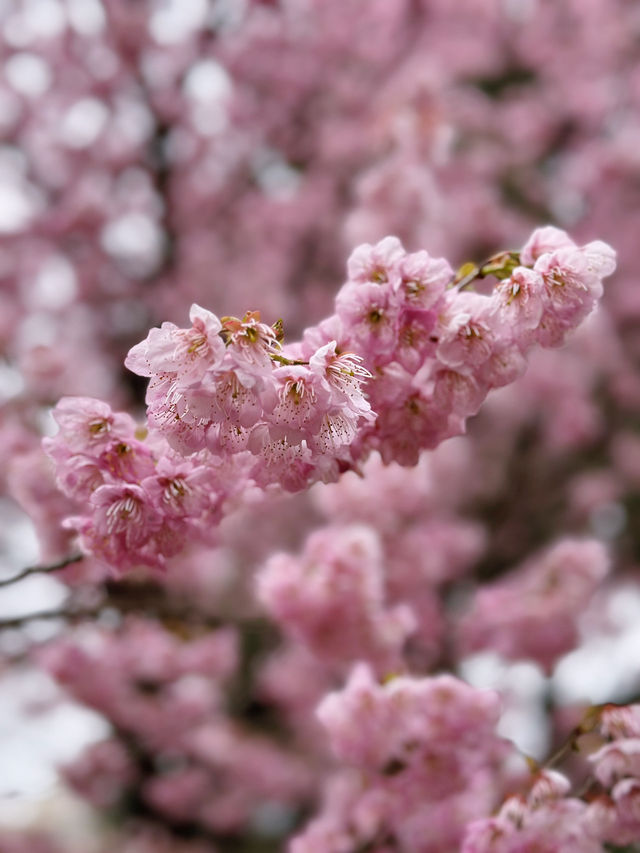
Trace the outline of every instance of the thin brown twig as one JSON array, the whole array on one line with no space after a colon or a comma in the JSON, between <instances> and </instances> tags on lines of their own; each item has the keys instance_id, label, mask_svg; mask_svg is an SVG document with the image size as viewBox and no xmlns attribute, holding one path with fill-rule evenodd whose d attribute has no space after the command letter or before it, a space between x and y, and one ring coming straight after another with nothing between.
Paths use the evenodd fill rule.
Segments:
<instances>
[{"instance_id":1,"label":"thin brown twig","mask_svg":"<svg viewBox=\"0 0 640 853\"><path fill-rule=\"evenodd\" d=\"M86 617L93 617L99 614L101 608L94 608L83 610L71 610L60 609L36 611L18 616L14 617L0 618L0 631L10 629L19 628L30 622L41 620L51 620L60 619L67 620L80 619Z\"/></svg>"},{"instance_id":2,"label":"thin brown twig","mask_svg":"<svg viewBox=\"0 0 640 853\"><path fill-rule=\"evenodd\" d=\"M4 578L0 579L0 588L19 581L26 577L34 574L51 573L64 568L67 566L80 561L85 558L83 554L76 554L64 558L55 563L44 566L34 566L23 569L19 573L8 578Z\"/></svg>"},{"instance_id":3,"label":"thin brown twig","mask_svg":"<svg viewBox=\"0 0 640 853\"><path fill-rule=\"evenodd\" d=\"M72 604L58 609L35 611L13 617L0 618L0 631L10 629L20 628L29 623L40 620L51 620L60 619L71 623L81 621L85 619L95 619L108 611L116 611L124 617L128 614L135 613L147 619L155 619L167 626L180 626L193 629L215 629L221 627L221 622L218 618L195 612L187 608L164 608L157 606L150 610L142 606L136 601L128 603L107 598L95 606L85 607Z\"/></svg>"},{"instance_id":4,"label":"thin brown twig","mask_svg":"<svg viewBox=\"0 0 640 853\"><path fill-rule=\"evenodd\" d=\"M580 724L572 730L562 745L541 765L545 768L551 768L561 763L570 753L579 751L580 747L580 738L596 729L600 722L602 710L607 706L604 704L599 704L589 707L586 711Z\"/></svg>"}]
</instances>

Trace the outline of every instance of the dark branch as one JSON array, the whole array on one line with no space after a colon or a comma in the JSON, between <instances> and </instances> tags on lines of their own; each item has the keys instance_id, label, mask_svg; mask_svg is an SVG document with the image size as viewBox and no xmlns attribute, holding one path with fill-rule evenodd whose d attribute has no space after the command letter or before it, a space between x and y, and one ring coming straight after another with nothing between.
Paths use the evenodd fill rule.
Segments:
<instances>
[{"instance_id":1,"label":"dark branch","mask_svg":"<svg viewBox=\"0 0 640 853\"><path fill-rule=\"evenodd\" d=\"M0 587L7 586L33 574L50 573L63 569L67 566L80 561L85 558L83 554L76 554L62 559L56 563L44 566L37 566L27 567L12 577L0 579Z\"/></svg>"},{"instance_id":2,"label":"dark branch","mask_svg":"<svg viewBox=\"0 0 640 853\"><path fill-rule=\"evenodd\" d=\"M89 609L80 611L60 609L37 611L14 617L9 617L0 619L0 631L8 629L13 629L21 627L28 623L40 620L53 620L57 619L70 620L96 616L99 612L99 609Z\"/></svg>"}]
</instances>

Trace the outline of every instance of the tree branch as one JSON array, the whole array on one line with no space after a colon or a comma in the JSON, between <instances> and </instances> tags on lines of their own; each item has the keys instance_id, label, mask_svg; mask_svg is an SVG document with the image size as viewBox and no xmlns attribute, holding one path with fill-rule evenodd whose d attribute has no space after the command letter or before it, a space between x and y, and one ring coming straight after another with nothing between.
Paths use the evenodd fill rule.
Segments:
<instances>
[{"instance_id":1,"label":"tree branch","mask_svg":"<svg viewBox=\"0 0 640 853\"><path fill-rule=\"evenodd\" d=\"M0 587L7 586L19 581L26 577L34 574L47 573L52 573L84 559L84 555L80 554L76 554L64 558L57 562L46 566L37 566L27 567L12 577L0 579Z\"/></svg>"},{"instance_id":2,"label":"tree branch","mask_svg":"<svg viewBox=\"0 0 640 853\"><path fill-rule=\"evenodd\" d=\"M80 619L84 617L92 617L98 615L101 608L83 610L69 610L61 609L36 611L14 617L0 618L0 631L10 629L20 628L28 623L39 620L48 620L61 619L65 620Z\"/></svg>"}]
</instances>

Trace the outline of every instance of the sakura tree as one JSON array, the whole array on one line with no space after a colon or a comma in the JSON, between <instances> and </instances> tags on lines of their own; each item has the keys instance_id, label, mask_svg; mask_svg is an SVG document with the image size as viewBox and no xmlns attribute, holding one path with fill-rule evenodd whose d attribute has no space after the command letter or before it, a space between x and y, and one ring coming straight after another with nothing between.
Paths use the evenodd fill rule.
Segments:
<instances>
[{"instance_id":1,"label":"sakura tree","mask_svg":"<svg viewBox=\"0 0 640 853\"><path fill-rule=\"evenodd\" d=\"M638 10L627 0L482 0L237 0L13 0L0 6L2 46L0 178L6 203L0 215L3 495L8 518L28 514L41 544L37 566L18 554L0 580L12 592L38 574L57 578L61 605L0 619L0 646L6 681L18 669L46 673L78 704L101 715L104 735L59 768L61 781L94 810L93 829L73 837L59 825L0 831L0 848L7 851L164 853L411 853L635 850L640 837L639 676L631 661L596 694L586 685L568 692L563 674L596 636L612 643L623 636L622 603L637 601L640 382L637 364L636 232L638 225ZM480 676L483 665L502 671L502 683ZM534 696L515 675L526 671L537 686Z\"/></svg>"}]
</instances>

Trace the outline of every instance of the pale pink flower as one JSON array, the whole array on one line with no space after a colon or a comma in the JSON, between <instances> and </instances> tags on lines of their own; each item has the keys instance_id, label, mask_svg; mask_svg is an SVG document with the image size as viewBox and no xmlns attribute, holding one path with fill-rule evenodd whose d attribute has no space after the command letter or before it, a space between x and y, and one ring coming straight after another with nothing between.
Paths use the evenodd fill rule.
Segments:
<instances>
[{"instance_id":1,"label":"pale pink flower","mask_svg":"<svg viewBox=\"0 0 640 853\"><path fill-rule=\"evenodd\" d=\"M287 491L298 491L308 486L311 481L315 480L314 474L316 470L316 457L304 440L300 443L290 443L286 437L276 439L272 438L267 424L259 424L251 430L246 446L257 458L250 475L258 485L265 487L272 483L278 483ZM333 477L327 479L335 479L338 473L336 469Z\"/></svg>"},{"instance_id":2,"label":"pale pink flower","mask_svg":"<svg viewBox=\"0 0 640 853\"><path fill-rule=\"evenodd\" d=\"M501 341L494 349L491 355L480 367L476 373L476 378L481 384L485 383L491 388L498 388L513 383L525 373L527 368L527 361L521 350L521 342L515 333L512 340L506 333Z\"/></svg>"},{"instance_id":3,"label":"pale pink flower","mask_svg":"<svg viewBox=\"0 0 640 853\"><path fill-rule=\"evenodd\" d=\"M350 280L359 284L369 283L398 285L402 274L399 268L399 264L405 256L405 250L397 237L386 237L374 246L365 243L354 250L347 261L348 276Z\"/></svg>"},{"instance_id":4,"label":"pale pink flower","mask_svg":"<svg viewBox=\"0 0 640 853\"><path fill-rule=\"evenodd\" d=\"M436 352L437 359L447 367L458 368L464 365L476 371L491 355L496 344L495 322L492 312L492 302L486 297L476 293L462 292L450 297L439 320L438 333L439 339Z\"/></svg>"},{"instance_id":5,"label":"pale pink flower","mask_svg":"<svg viewBox=\"0 0 640 853\"><path fill-rule=\"evenodd\" d=\"M68 497L78 500L87 500L93 491L105 482L106 471L99 466L97 460L83 454L75 454L56 438L50 439L44 438L43 443L43 449L55 464L56 483L61 492Z\"/></svg>"},{"instance_id":6,"label":"pale pink flower","mask_svg":"<svg viewBox=\"0 0 640 853\"><path fill-rule=\"evenodd\" d=\"M330 341L310 356L309 361L309 369L321 378L321 384L329 393L333 402L344 404L356 415L371 418L371 407L363 392L363 384L371 377L371 373L363 366L361 357L353 353L345 352L338 354L336 341Z\"/></svg>"},{"instance_id":7,"label":"pale pink flower","mask_svg":"<svg viewBox=\"0 0 640 853\"><path fill-rule=\"evenodd\" d=\"M476 414L486 397L488 390L487 385L481 384L471 375L451 369L444 368L435 372L433 398L435 404L439 409L465 417Z\"/></svg>"},{"instance_id":8,"label":"pale pink flower","mask_svg":"<svg viewBox=\"0 0 640 853\"><path fill-rule=\"evenodd\" d=\"M154 533L159 532L163 520L140 485L128 484L102 485L93 492L90 501L93 512L91 518L69 518L68 525L79 531L81 544L85 549L117 570L121 570L139 564L163 566L164 558L153 542Z\"/></svg>"},{"instance_id":9,"label":"pale pink flower","mask_svg":"<svg viewBox=\"0 0 640 853\"><path fill-rule=\"evenodd\" d=\"M592 834L602 840L617 846L633 845L640 836L640 781L636 778L625 778L618 782L614 787L609 796L598 797L589 804L586 815L586 822Z\"/></svg>"},{"instance_id":10,"label":"pale pink flower","mask_svg":"<svg viewBox=\"0 0 640 853\"><path fill-rule=\"evenodd\" d=\"M560 249L569 248L574 248L576 245L566 232L554 226L544 226L534 230L520 251L520 259L522 264L528 267L533 266L540 256Z\"/></svg>"},{"instance_id":11,"label":"pale pink flower","mask_svg":"<svg viewBox=\"0 0 640 853\"><path fill-rule=\"evenodd\" d=\"M195 522L218 503L221 493L215 470L205 465L190 465L185 462L178 464L166 457L159 460L155 473L141 481L142 487L161 515L173 518L189 518Z\"/></svg>"},{"instance_id":12,"label":"pale pink flower","mask_svg":"<svg viewBox=\"0 0 640 853\"><path fill-rule=\"evenodd\" d=\"M627 738L640 738L640 704L631 704L623 706L610 706L605 708L602 713L600 725L602 730L605 735L616 739Z\"/></svg>"},{"instance_id":13,"label":"pale pink flower","mask_svg":"<svg viewBox=\"0 0 640 853\"><path fill-rule=\"evenodd\" d=\"M518 267L512 272L510 277L500 282L494 290L493 300L504 322L512 325L514 336L519 343L524 338L524 346L531 337L525 334L536 329L542 316L546 299L543 276L538 272L524 267Z\"/></svg>"},{"instance_id":14,"label":"pale pink flower","mask_svg":"<svg viewBox=\"0 0 640 853\"><path fill-rule=\"evenodd\" d=\"M222 326L217 316L193 303L190 311L191 329L180 329L175 324L166 322L159 328L152 329L146 339L132 348L125 359L125 365L136 374L152 378L151 388L163 385L177 378L182 382L188 383L201 379L206 371L220 362L224 354L225 346L220 334Z\"/></svg>"},{"instance_id":15,"label":"pale pink flower","mask_svg":"<svg viewBox=\"0 0 640 853\"><path fill-rule=\"evenodd\" d=\"M408 308L401 311L399 319L396 344L393 356L400 364L410 372L415 373L434 356L437 342L437 337L435 332L437 320L436 310L425 310Z\"/></svg>"},{"instance_id":16,"label":"pale pink flower","mask_svg":"<svg viewBox=\"0 0 640 853\"><path fill-rule=\"evenodd\" d=\"M188 394L189 409L194 418L198 418L203 422L226 422L246 428L252 426L260 420L264 411L270 411L275 404L277 397L273 370L261 377L251 377L250 382L246 373L221 369L214 372L200 388Z\"/></svg>"},{"instance_id":17,"label":"pale pink flower","mask_svg":"<svg viewBox=\"0 0 640 853\"><path fill-rule=\"evenodd\" d=\"M497 817L469 823L460 849L461 853L525 853L536 850L540 853L566 853L570 851L577 853L602 853L602 844L600 838L592 834L585 821L586 804L580 800L572 798L550 801L538 807L530 808L516 800L507 801Z\"/></svg>"},{"instance_id":18,"label":"pale pink flower","mask_svg":"<svg viewBox=\"0 0 640 853\"><path fill-rule=\"evenodd\" d=\"M606 277L611 275L615 272L617 264L617 253L611 246L602 241L597 240L589 243L583 246L582 250L587 258L589 269L596 273L600 277Z\"/></svg>"},{"instance_id":19,"label":"pale pink flower","mask_svg":"<svg viewBox=\"0 0 640 853\"><path fill-rule=\"evenodd\" d=\"M143 442L134 439L129 441L117 440L106 446L97 461L100 469L111 478L138 484L143 478L152 474L155 469L155 460L150 447Z\"/></svg>"},{"instance_id":20,"label":"pale pink flower","mask_svg":"<svg viewBox=\"0 0 640 853\"><path fill-rule=\"evenodd\" d=\"M260 375L263 371L269 372L272 368L273 364L271 356L278 353L281 348L275 329L260 320L260 312L254 311L246 313L242 320L234 318L224 318L223 325L223 334L227 342L227 352L224 364L237 371L241 381L246 384L250 385L251 379L256 373Z\"/></svg>"},{"instance_id":21,"label":"pale pink flower","mask_svg":"<svg viewBox=\"0 0 640 853\"><path fill-rule=\"evenodd\" d=\"M400 261L399 268L401 279L399 285L404 300L407 306L424 310L434 308L445 292L445 287L453 277L453 271L447 261L443 258L432 258L425 250L407 255Z\"/></svg>"},{"instance_id":22,"label":"pale pink flower","mask_svg":"<svg viewBox=\"0 0 640 853\"><path fill-rule=\"evenodd\" d=\"M625 777L634 777L640 780L640 738L622 738L605 745L588 757L595 766L593 771L597 779L606 787L612 787L619 780Z\"/></svg>"},{"instance_id":23,"label":"pale pink flower","mask_svg":"<svg viewBox=\"0 0 640 853\"><path fill-rule=\"evenodd\" d=\"M270 426L270 434L274 440L286 437L291 444L296 444L318 432L321 420L330 405L330 394L321 381L319 374L305 365L290 365L276 368L273 373L278 395L278 402L265 418Z\"/></svg>"},{"instance_id":24,"label":"pale pink flower","mask_svg":"<svg viewBox=\"0 0 640 853\"><path fill-rule=\"evenodd\" d=\"M104 449L106 445L118 441L125 441L133 438L136 426L132 418L127 413L114 413L109 405L99 400L82 397L64 397L57 404L52 413L60 428L59 437L56 441L63 441L70 450L77 453L85 453L91 456L98 456Z\"/></svg>"},{"instance_id":25,"label":"pale pink flower","mask_svg":"<svg viewBox=\"0 0 640 853\"><path fill-rule=\"evenodd\" d=\"M547 310L575 319L574 323L583 318L592 309L595 302L602 294L602 283L600 277L590 266L587 256L579 248L567 247L540 256L535 262L534 271L542 275L549 304Z\"/></svg>"},{"instance_id":26,"label":"pale pink flower","mask_svg":"<svg viewBox=\"0 0 640 853\"><path fill-rule=\"evenodd\" d=\"M369 366L379 363L383 364L391 359L397 336L397 327L399 319L399 307L397 295L391 285L349 282L341 288L335 299L336 311L343 325L350 348L359 354Z\"/></svg>"}]
</instances>

